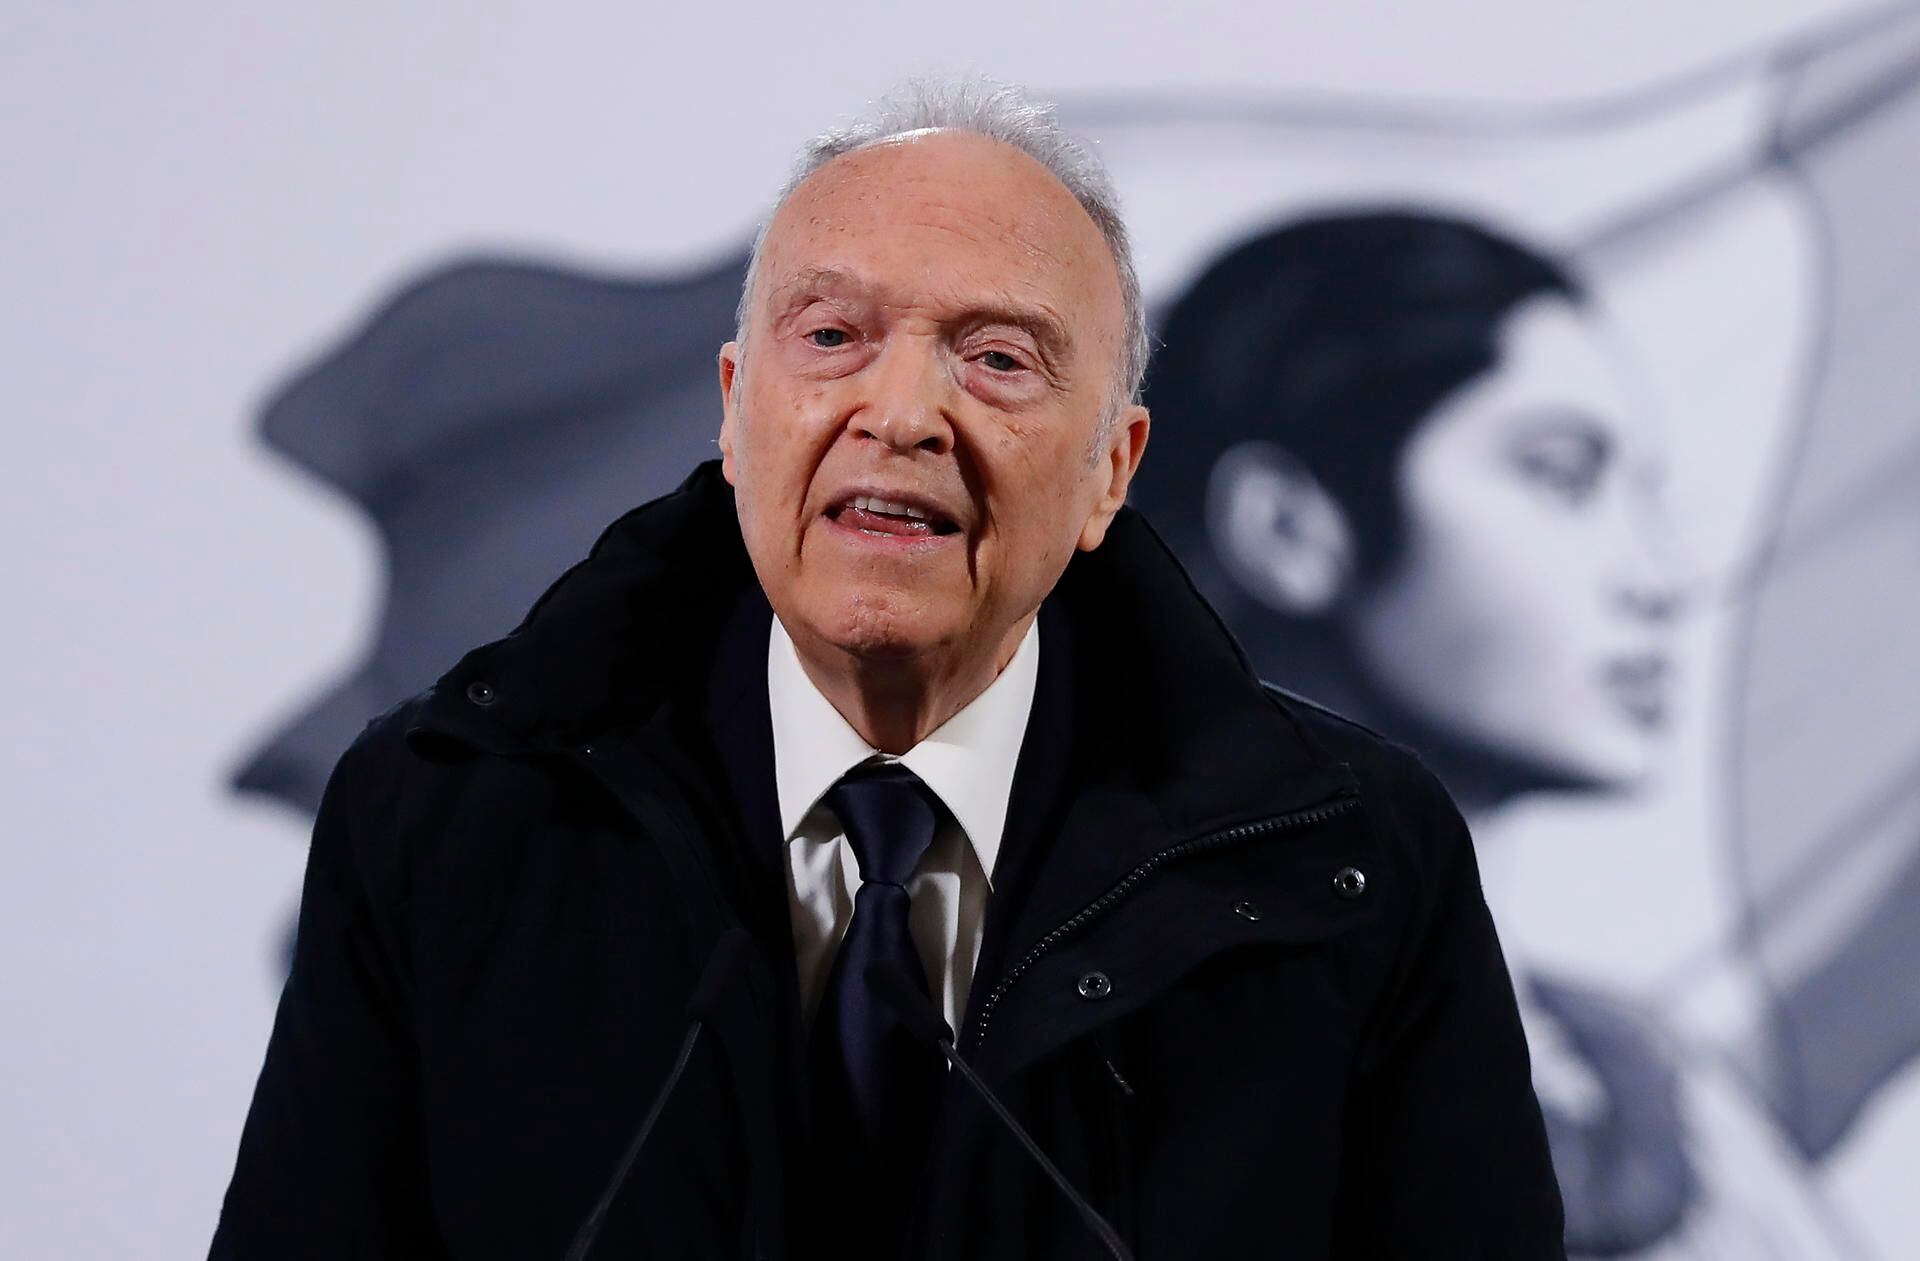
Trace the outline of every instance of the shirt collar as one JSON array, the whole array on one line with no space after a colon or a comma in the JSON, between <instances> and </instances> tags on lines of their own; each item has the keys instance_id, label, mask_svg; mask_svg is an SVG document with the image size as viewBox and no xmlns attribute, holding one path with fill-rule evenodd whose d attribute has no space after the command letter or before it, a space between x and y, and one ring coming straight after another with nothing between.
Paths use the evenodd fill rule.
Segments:
<instances>
[{"instance_id":1,"label":"shirt collar","mask_svg":"<svg viewBox=\"0 0 1920 1261\"><path fill-rule=\"evenodd\" d=\"M925 782L959 823L990 881L1004 829L1012 783L1033 700L1038 675L1039 619L1034 618L1010 662L981 694L898 759ZM777 616L771 620L767 672L777 794L784 835L792 840L806 814L844 773L878 753L846 721L805 674L789 636Z\"/></svg>"}]
</instances>

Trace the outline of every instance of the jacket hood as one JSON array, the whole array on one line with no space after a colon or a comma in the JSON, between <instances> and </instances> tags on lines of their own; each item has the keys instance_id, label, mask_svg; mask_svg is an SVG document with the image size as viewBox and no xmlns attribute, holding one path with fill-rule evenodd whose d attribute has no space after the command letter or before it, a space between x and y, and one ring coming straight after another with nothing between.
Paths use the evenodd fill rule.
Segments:
<instances>
[{"instance_id":1,"label":"jacket hood","mask_svg":"<svg viewBox=\"0 0 1920 1261\"><path fill-rule=\"evenodd\" d=\"M1274 808L1277 796L1308 798L1329 790L1331 760L1283 701L1262 686L1239 646L1140 513L1125 506L1097 550L1076 553L1049 598L1067 635L1076 737L1085 733L1100 777L1111 791L1146 797L1170 835ZM716 459L699 465L675 492L637 508L611 524L584 560L562 575L507 637L470 652L432 688L409 734L418 740L434 733L508 756L561 752L617 725L641 720L686 678L688 662L702 659L745 584L756 580L738 528L733 495Z\"/></svg>"}]
</instances>

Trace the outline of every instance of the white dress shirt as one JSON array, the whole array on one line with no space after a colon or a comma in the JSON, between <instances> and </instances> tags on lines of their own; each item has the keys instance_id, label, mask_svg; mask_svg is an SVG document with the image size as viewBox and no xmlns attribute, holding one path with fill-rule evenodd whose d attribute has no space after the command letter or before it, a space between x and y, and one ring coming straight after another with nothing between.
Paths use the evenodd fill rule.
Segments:
<instances>
[{"instance_id":1,"label":"white dress shirt","mask_svg":"<svg viewBox=\"0 0 1920 1261\"><path fill-rule=\"evenodd\" d=\"M809 1023L850 920L860 880L857 863L838 820L819 800L846 771L869 759L900 762L917 775L947 807L934 839L909 882L910 930L934 995L950 1027L958 1031L978 956L990 881L1004 829L1014 772L1036 689L1039 645L1036 617L1007 666L982 693L898 759L877 752L847 722L806 676L790 638L776 616L769 635L768 680L776 786L782 827L787 839L789 907L803 1004Z\"/></svg>"}]
</instances>

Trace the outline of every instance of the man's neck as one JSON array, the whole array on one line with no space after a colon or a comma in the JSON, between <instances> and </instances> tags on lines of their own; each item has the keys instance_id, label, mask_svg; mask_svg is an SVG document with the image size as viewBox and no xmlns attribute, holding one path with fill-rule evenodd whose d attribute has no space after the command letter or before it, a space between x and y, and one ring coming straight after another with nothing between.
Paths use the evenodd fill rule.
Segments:
<instances>
[{"instance_id":1,"label":"man's neck","mask_svg":"<svg viewBox=\"0 0 1920 1261\"><path fill-rule=\"evenodd\" d=\"M1010 662L1037 614L1028 614L988 653L879 658L861 656L789 628L796 655L809 680L857 733L875 749L894 755L904 754L985 691Z\"/></svg>"}]
</instances>

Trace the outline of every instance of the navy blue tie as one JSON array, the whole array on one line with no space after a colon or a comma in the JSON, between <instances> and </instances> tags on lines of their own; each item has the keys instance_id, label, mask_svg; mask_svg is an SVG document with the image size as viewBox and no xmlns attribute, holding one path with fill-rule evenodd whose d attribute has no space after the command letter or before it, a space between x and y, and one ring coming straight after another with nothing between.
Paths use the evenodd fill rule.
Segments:
<instances>
[{"instance_id":1,"label":"navy blue tie","mask_svg":"<svg viewBox=\"0 0 1920 1261\"><path fill-rule=\"evenodd\" d=\"M854 1202L857 1211L841 1219L855 1238L840 1236L845 1256L885 1257L896 1254L925 1155L944 1064L936 1051L900 1022L867 985L867 970L877 965L902 972L925 993L928 980L909 930L910 897L905 886L933 839L939 816L932 794L921 780L901 764L864 764L841 779L823 799L842 825L861 877L852 915L815 1013L809 1047L816 1152L823 1183Z\"/></svg>"}]
</instances>

